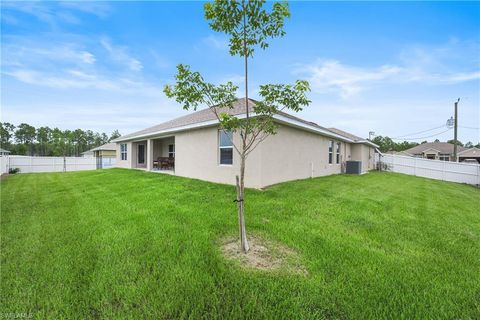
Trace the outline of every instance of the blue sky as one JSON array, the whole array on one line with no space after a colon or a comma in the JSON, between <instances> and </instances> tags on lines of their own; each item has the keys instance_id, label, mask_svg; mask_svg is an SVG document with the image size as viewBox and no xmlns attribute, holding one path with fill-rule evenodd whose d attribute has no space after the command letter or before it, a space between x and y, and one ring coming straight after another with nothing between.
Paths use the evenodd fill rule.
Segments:
<instances>
[{"instance_id":1,"label":"blue sky","mask_svg":"<svg viewBox=\"0 0 480 320\"><path fill-rule=\"evenodd\" d=\"M453 112L453 103L459 96L459 137L461 141L480 141L480 2L403 2L290 2L291 16L286 25L286 37L270 41L270 48L265 51L258 49L250 65L250 89L254 96L260 83L290 83L298 79L307 79L313 88L310 97L312 104L298 115L327 127L333 126L367 138L369 131L394 138L443 125ZM1 61L1 120L17 124L25 122L38 126L56 126L64 129L79 128L110 132L118 128L122 135L188 113L163 95L163 85L173 82L176 64L184 63L201 72L208 81L219 83L231 80L242 87L242 60L229 55L226 36L210 30L203 16L203 2L2 2L1 25L2 56ZM448 128L441 128L406 138L421 138L439 133ZM448 132L424 140L451 140L453 131Z\"/></svg>"}]
</instances>

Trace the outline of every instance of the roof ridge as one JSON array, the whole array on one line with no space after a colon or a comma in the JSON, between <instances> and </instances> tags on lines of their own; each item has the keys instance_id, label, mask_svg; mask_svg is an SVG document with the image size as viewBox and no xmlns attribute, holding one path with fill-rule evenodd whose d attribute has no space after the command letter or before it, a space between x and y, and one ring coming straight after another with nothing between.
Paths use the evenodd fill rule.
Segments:
<instances>
[{"instance_id":1,"label":"roof ridge","mask_svg":"<svg viewBox=\"0 0 480 320\"><path fill-rule=\"evenodd\" d=\"M218 105L210 107L207 107L185 115L169 120L153 126L124 135L114 140L115 141L123 141L147 136L156 132L183 127L199 123L217 120L215 113L211 111L213 108L217 108L220 106ZM321 126L314 122L306 120L286 112L279 110L276 114L314 127L335 135L339 135L348 140L359 141L366 141L362 138L349 133L349 132L334 128L329 129ZM241 102L245 101L245 97L236 99L233 103L232 107L225 111L232 115L236 115L245 114L245 104ZM249 101L255 105L258 101L252 98L248 98Z\"/></svg>"}]
</instances>

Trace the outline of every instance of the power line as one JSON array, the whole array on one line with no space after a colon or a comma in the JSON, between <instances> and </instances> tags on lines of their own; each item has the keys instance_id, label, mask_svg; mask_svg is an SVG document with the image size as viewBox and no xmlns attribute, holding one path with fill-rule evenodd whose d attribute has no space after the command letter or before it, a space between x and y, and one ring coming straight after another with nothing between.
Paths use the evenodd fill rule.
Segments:
<instances>
[{"instance_id":1,"label":"power line","mask_svg":"<svg viewBox=\"0 0 480 320\"><path fill-rule=\"evenodd\" d=\"M445 125L444 125L437 127L421 131L408 134L402 135L392 138L390 139L400 139L404 137L408 137L409 136L423 133L435 130L441 128L445 127Z\"/></svg>"},{"instance_id":2,"label":"power line","mask_svg":"<svg viewBox=\"0 0 480 320\"><path fill-rule=\"evenodd\" d=\"M394 138L390 138L393 140L417 140L429 138L434 137L447 132L451 130L453 128L450 128L446 130L429 136L419 137L404 139Z\"/></svg>"},{"instance_id":3,"label":"power line","mask_svg":"<svg viewBox=\"0 0 480 320\"><path fill-rule=\"evenodd\" d=\"M468 129L479 130L480 128L478 127L472 127L464 126L460 126L458 127Z\"/></svg>"}]
</instances>

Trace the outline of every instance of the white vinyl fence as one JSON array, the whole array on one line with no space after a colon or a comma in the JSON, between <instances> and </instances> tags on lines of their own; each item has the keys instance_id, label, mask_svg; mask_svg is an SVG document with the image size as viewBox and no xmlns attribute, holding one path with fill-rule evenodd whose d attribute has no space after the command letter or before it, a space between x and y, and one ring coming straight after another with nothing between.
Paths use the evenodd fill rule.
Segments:
<instances>
[{"instance_id":1,"label":"white vinyl fence","mask_svg":"<svg viewBox=\"0 0 480 320\"><path fill-rule=\"evenodd\" d=\"M0 175L7 173L8 173L8 156L0 156Z\"/></svg>"},{"instance_id":2,"label":"white vinyl fence","mask_svg":"<svg viewBox=\"0 0 480 320\"><path fill-rule=\"evenodd\" d=\"M6 170L15 168L19 168L21 173L46 172L80 171L83 170L93 170L97 168L96 158L90 157L42 157L20 156L7 156L7 161ZM2 161L2 167L3 165L3 159Z\"/></svg>"},{"instance_id":3,"label":"white vinyl fence","mask_svg":"<svg viewBox=\"0 0 480 320\"><path fill-rule=\"evenodd\" d=\"M380 165L383 171L384 170L412 175L434 179L469 184L476 185L480 185L480 164L461 163L427 159L404 156L385 154L380 157Z\"/></svg>"},{"instance_id":4,"label":"white vinyl fence","mask_svg":"<svg viewBox=\"0 0 480 320\"><path fill-rule=\"evenodd\" d=\"M99 169L104 168L102 169L110 168L114 167L116 162L116 158L106 157L97 157L97 168Z\"/></svg>"}]
</instances>

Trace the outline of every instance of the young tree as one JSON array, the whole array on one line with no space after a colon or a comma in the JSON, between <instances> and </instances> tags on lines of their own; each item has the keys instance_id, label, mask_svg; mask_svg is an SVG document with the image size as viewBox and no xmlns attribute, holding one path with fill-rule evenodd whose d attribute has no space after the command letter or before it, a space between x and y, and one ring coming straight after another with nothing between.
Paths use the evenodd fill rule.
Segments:
<instances>
[{"instance_id":1,"label":"young tree","mask_svg":"<svg viewBox=\"0 0 480 320\"><path fill-rule=\"evenodd\" d=\"M229 82L225 84L217 85L206 82L199 72L191 72L189 66L181 65L177 66L176 82L174 86L165 86L165 92L167 96L182 104L184 109L191 109L196 110L199 105L206 104L215 114L222 129L238 134L240 138L240 143L231 142L239 155L240 161L239 175L236 176L237 194L236 198L238 214L241 245L243 252L248 252L249 248L246 234L244 213L245 203L245 169L247 156L268 136L276 133L277 126L272 117L279 111L287 109L297 112L310 103L306 96L309 89L309 82L298 80L291 85L277 84L260 85L259 95L261 99L251 106L249 99L248 82L248 59L252 58L256 47L267 49L269 39L284 36L284 19L290 16L289 8L287 3L273 3L270 13L263 9L264 1L253 1L220 0L204 4L205 16L214 31L223 32L229 36L230 55L243 57L244 67L245 97L245 117L232 116L228 113L228 109L232 109L238 87Z\"/></svg>"}]
</instances>

